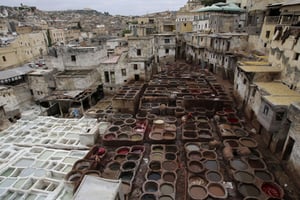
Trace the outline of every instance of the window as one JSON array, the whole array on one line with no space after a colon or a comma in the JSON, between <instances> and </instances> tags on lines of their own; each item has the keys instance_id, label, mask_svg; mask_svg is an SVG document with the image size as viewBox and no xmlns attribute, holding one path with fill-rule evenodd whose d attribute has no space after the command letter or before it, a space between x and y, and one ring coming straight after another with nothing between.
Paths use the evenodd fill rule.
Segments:
<instances>
[{"instance_id":1,"label":"window","mask_svg":"<svg viewBox=\"0 0 300 200\"><path fill-rule=\"evenodd\" d=\"M276 121L282 121L284 114L284 112L276 112Z\"/></svg>"},{"instance_id":2,"label":"window","mask_svg":"<svg viewBox=\"0 0 300 200\"><path fill-rule=\"evenodd\" d=\"M106 83L110 82L109 79L109 73L110 72L106 71L104 72L105 80Z\"/></svg>"},{"instance_id":3,"label":"window","mask_svg":"<svg viewBox=\"0 0 300 200\"><path fill-rule=\"evenodd\" d=\"M252 97L254 97L256 93L256 88L254 88L252 92Z\"/></svg>"},{"instance_id":4,"label":"window","mask_svg":"<svg viewBox=\"0 0 300 200\"><path fill-rule=\"evenodd\" d=\"M121 69L121 72L122 76L126 76L126 69Z\"/></svg>"},{"instance_id":5,"label":"window","mask_svg":"<svg viewBox=\"0 0 300 200\"><path fill-rule=\"evenodd\" d=\"M263 114L268 115L269 107L266 105L265 105L263 110Z\"/></svg>"},{"instance_id":6,"label":"window","mask_svg":"<svg viewBox=\"0 0 300 200\"><path fill-rule=\"evenodd\" d=\"M138 70L138 65L137 64L133 64L133 66L134 70Z\"/></svg>"},{"instance_id":7,"label":"window","mask_svg":"<svg viewBox=\"0 0 300 200\"><path fill-rule=\"evenodd\" d=\"M295 53L294 60L299 60L300 54L300 53Z\"/></svg>"},{"instance_id":8,"label":"window","mask_svg":"<svg viewBox=\"0 0 300 200\"><path fill-rule=\"evenodd\" d=\"M165 54L169 54L169 49L165 49Z\"/></svg>"},{"instance_id":9,"label":"window","mask_svg":"<svg viewBox=\"0 0 300 200\"><path fill-rule=\"evenodd\" d=\"M244 84L248 83L247 82L246 78L244 78L243 83Z\"/></svg>"},{"instance_id":10,"label":"window","mask_svg":"<svg viewBox=\"0 0 300 200\"><path fill-rule=\"evenodd\" d=\"M111 71L110 74L111 79L111 83L115 83L115 75L114 71Z\"/></svg>"},{"instance_id":11,"label":"window","mask_svg":"<svg viewBox=\"0 0 300 200\"><path fill-rule=\"evenodd\" d=\"M270 31L266 31L266 38L269 38L270 36Z\"/></svg>"},{"instance_id":12,"label":"window","mask_svg":"<svg viewBox=\"0 0 300 200\"><path fill-rule=\"evenodd\" d=\"M137 49L137 56L141 56L141 49Z\"/></svg>"},{"instance_id":13,"label":"window","mask_svg":"<svg viewBox=\"0 0 300 200\"><path fill-rule=\"evenodd\" d=\"M264 43L264 47L267 47L267 43Z\"/></svg>"},{"instance_id":14,"label":"window","mask_svg":"<svg viewBox=\"0 0 300 200\"><path fill-rule=\"evenodd\" d=\"M71 55L71 61L76 62L76 56L75 55Z\"/></svg>"},{"instance_id":15,"label":"window","mask_svg":"<svg viewBox=\"0 0 300 200\"><path fill-rule=\"evenodd\" d=\"M170 43L170 39L165 39L165 41L164 39L165 43Z\"/></svg>"},{"instance_id":16,"label":"window","mask_svg":"<svg viewBox=\"0 0 300 200\"><path fill-rule=\"evenodd\" d=\"M4 56L2 56L3 61L6 62L6 57Z\"/></svg>"},{"instance_id":17,"label":"window","mask_svg":"<svg viewBox=\"0 0 300 200\"><path fill-rule=\"evenodd\" d=\"M187 25L185 22L184 24L185 28Z\"/></svg>"}]
</instances>

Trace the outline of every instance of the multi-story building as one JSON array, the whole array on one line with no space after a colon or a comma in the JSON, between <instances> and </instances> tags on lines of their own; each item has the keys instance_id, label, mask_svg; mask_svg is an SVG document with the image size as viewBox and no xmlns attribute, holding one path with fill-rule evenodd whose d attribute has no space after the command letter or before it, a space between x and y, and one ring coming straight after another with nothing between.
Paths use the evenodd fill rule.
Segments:
<instances>
[{"instance_id":1,"label":"multi-story building","mask_svg":"<svg viewBox=\"0 0 300 200\"><path fill-rule=\"evenodd\" d=\"M62 29L50 28L49 31L49 33L48 33L51 39L51 45L60 45L65 44L66 40L65 39L64 29Z\"/></svg>"},{"instance_id":2,"label":"multi-story building","mask_svg":"<svg viewBox=\"0 0 300 200\"><path fill-rule=\"evenodd\" d=\"M176 45L176 37L175 33L161 33L163 34L158 34L154 35L155 39L155 46L156 62L159 63L165 64L169 62L171 62L171 63L175 61Z\"/></svg>"},{"instance_id":3,"label":"multi-story building","mask_svg":"<svg viewBox=\"0 0 300 200\"><path fill-rule=\"evenodd\" d=\"M13 67L19 66L27 62L31 62L32 60L47 54L47 40L44 32L33 32L35 33L23 34L22 34L18 36L9 44L0 47L0 56L1 54L0 63L0 70L1 70Z\"/></svg>"},{"instance_id":4,"label":"multi-story building","mask_svg":"<svg viewBox=\"0 0 300 200\"><path fill-rule=\"evenodd\" d=\"M128 68L129 68L133 69L134 73L134 80L138 81L141 80L149 81L152 74L152 69L154 62L154 37L152 36L137 36L139 37L131 36L133 37L128 37L128 46L129 50L128 55Z\"/></svg>"}]
</instances>

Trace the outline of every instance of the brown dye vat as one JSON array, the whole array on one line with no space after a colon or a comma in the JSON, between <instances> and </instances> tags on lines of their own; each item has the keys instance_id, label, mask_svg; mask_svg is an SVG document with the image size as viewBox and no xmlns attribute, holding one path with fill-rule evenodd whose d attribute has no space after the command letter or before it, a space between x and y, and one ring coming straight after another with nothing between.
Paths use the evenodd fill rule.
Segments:
<instances>
[{"instance_id":1,"label":"brown dye vat","mask_svg":"<svg viewBox=\"0 0 300 200\"><path fill-rule=\"evenodd\" d=\"M244 183L252 183L256 180L255 179L254 175L246 171L235 171L233 175L236 181Z\"/></svg>"},{"instance_id":2,"label":"brown dye vat","mask_svg":"<svg viewBox=\"0 0 300 200\"><path fill-rule=\"evenodd\" d=\"M162 164L163 169L170 171L173 171L177 169L177 162L173 161L164 161Z\"/></svg>"},{"instance_id":3,"label":"brown dye vat","mask_svg":"<svg viewBox=\"0 0 300 200\"><path fill-rule=\"evenodd\" d=\"M200 123L196 126L200 129L206 129L211 130L211 127L209 123Z\"/></svg>"},{"instance_id":4,"label":"brown dye vat","mask_svg":"<svg viewBox=\"0 0 300 200\"><path fill-rule=\"evenodd\" d=\"M167 182L175 182L176 178L176 174L172 172L165 172L163 175L163 180Z\"/></svg>"},{"instance_id":5,"label":"brown dye vat","mask_svg":"<svg viewBox=\"0 0 300 200\"><path fill-rule=\"evenodd\" d=\"M240 159L237 158L230 161L230 163L231 167L236 170L244 170L248 169L248 166L246 162Z\"/></svg>"},{"instance_id":6,"label":"brown dye vat","mask_svg":"<svg viewBox=\"0 0 300 200\"><path fill-rule=\"evenodd\" d=\"M204 129L200 129L198 132L198 135L202 138L207 138L208 139L212 137L212 133L208 130Z\"/></svg>"},{"instance_id":7,"label":"brown dye vat","mask_svg":"<svg viewBox=\"0 0 300 200\"><path fill-rule=\"evenodd\" d=\"M213 151L203 151L202 154L204 158L209 160L213 160L217 158L217 154Z\"/></svg>"},{"instance_id":8,"label":"brown dye vat","mask_svg":"<svg viewBox=\"0 0 300 200\"><path fill-rule=\"evenodd\" d=\"M159 172L154 172L150 171L149 173L148 171L147 179L150 180L157 181L161 179L161 173Z\"/></svg>"},{"instance_id":9,"label":"brown dye vat","mask_svg":"<svg viewBox=\"0 0 300 200\"><path fill-rule=\"evenodd\" d=\"M178 150L177 146L175 146L167 145L166 148L166 152L175 153L177 153Z\"/></svg>"},{"instance_id":10,"label":"brown dye vat","mask_svg":"<svg viewBox=\"0 0 300 200\"><path fill-rule=\"evenodd\" d=\"M121 127L120 131L122 132L126 132L131 133L133 130L133 128L129 126L124 126L122 127Z\"/></svg>"},{"instance_id":11,"label":"brown dye vat","mask_svg":"<svg viewBox=\"0 0 300 200\"><path fill-rule=\"evenodd\" d=\"M206 199L208 195L207 190L206 188L200 185L192 185L189 187L189 191L188 191L190 196L193 200L197 200Z\"/></svg>"},{"instance_id":12,"label":"brown dye vat","mask_svg":"<svg viewBox=\"0 0 300 200\"><path fill-rule=\"evenodd\" d=\"M144 152L145 148L144 146L137 145L132 147L130 152L135 153L139 153L140 154Z\"/></svg>"},{"instance_id":13,"label":"brown dye vat","mask_svg":"<svg viewBox=\"0 0 300 200\"><path fill-rule=\"evenodd\" d=\"M136 118L142 120L146 119L147 113L145 112L140 112L136 114Z\"/></svg>"},{"instance_id":14,"label":"brown dye vat","mask_svg":"<svg viewBox=\"0 0 300 200\"><path fill-rule=\"evenodd\" d=\"M255 176L260 179L264 181L273 181L274 179L273 175L268 171L264 170L255 170L254 173Z\"/></svg>"},{"instance_id":15,"label":"brown dye vat","mask_svg":"<svg viewBox=\"0 0 300 200\"><path fill-rule=\"evenodd\" d=\"M108 168L113 171L117 171L120 170L120 166L121 166L119 162L114 161L108 164Z\"/></svg>"},{"instance_id":16,"label":"brown dye vat","mask_svg":"<svg viewBox=\"0 0 300 200\"><path fill-rule=\"evenodd\" d=\"M247 147L250 148L256 148L258 144L257 143L254 139L250 138L240 138L239 141L242 145Z\"/></svg>"},{"instance_id":17,"label":"brown dye vat","mask_svg":"<svg viewBox=\"0 0 300 200\"><path fill-rule=\"evenodd\" d=\"M260 188L258 188L255 186L256 185L243 183L238 186L238 191L245 197L250 196L257 197L261 195L261 193L259 189Z\"/></svg>"},{"instance_id":18,"label":"brown dye vat","mask_svg":"<svg viewBox=\"0 0 300 200\"><path fill-rule=\"evenodd\" d=\"M221 182L223 179L223 177L220 172L216 171L207 171L205 175L206 175L206 179L211 182Z\"/></svg>"},{"instance_id":19,"label":"brown dye vat","mask_svg":"<svg viewBox=\"0 0 300 200\"><path fill-rule=\"evenodd\" d=\"M168 160L176 160L177 158L176 154L172 153L166 153L165 155L165 159Z\"/></svg>"},{"instance_id":20,"label":"brown dye vat","mask_svg":"<svg viewBox=\"0 0 300 200\"><path fill-rule=\"evenodd\" d=\"M126 171L134 169L136 167L136 163L133 161L127 161L122 164L122 169Z\"/></svg>"},{"instance_id":21,"label":"brown dye vat","mask_svg":"<svg viewBox=\"0 0 300 200\"><path fill-rule=\"evenodd\" d=\"M214 198L225 198L227 197L227 193L225 188L224 188L222 184L216 183L210 183L207 185L208 193Z\"/></svg>"},{"instance_id":22,"label":"brown dye vat","mask_svg":"<svg viewBox=\"0 0 300 200\"><path fill-rule=\"evenodd\" d=\"M154 171L161 170L161 163L158 161L151 161L149 165L149 168L153 170Z\"/></svg>"},{"instance_id":23,"label":"brown dye vat","mask_svg":"<svg viewBox=\"0 0 300 200\"><path fill-rule=\"evenodd\" d=\"M184 124L183 129L186 131L193 131L197 129L196 125L194 123L190 123L188 124Z\"/></svg>"},{"instance_id":24,"label":"brown dye vat","mask_svg":"<svg viewBox=\"0 0 300 200\"><path fill-rule=\"evenodd\" d=\"M207 170L211 170L218 171L219 169L219 165L217 161L218 160L205 160L204 162L203 160L203 165Z\"/></svg>"},{"instance_id":25,"label":"brown dye vat","mask_svg":"<svg viewBox=\"0 0 300 200\"><path fill-rule=\"evenodd\" d=\"M165 121L167 122L165 123L174 124L177 122L177 118L175 117L167 117Z\"/></svg>"},{"instance_id":26,"label":"brown dye vat","mask_svg":"<svg viewBox=\"0 0 300 200\"><path fill-rule=\"evenodd\" d=\"M226 139L228 140L224 140L224 142L223 142L226 147L226 145L227 143L230 147L235 148L239 147L239 145L238 140L234 140Z\"/></svg>"},{"instance_id":27,"label":"brown dye vat","mask_svg":"<svg viewBox=\"0 0 300 200\"><path fill-rule=\"evenodd\" d=\"M136 120L132 118L127 119L125 120L125 124L129 126L134 127L136 123Z\"/></svg>"},{"instance_id":28,"label":"brown dye vat","mask_svg":"<svg viewBox=\"0 0 300 200\"><path fill-rule=\"evenodd\" d=\"M158 186L157 182L151 181L146 181L144 185L144 191L147 192L157 192L158 188Z\"/></svg>"},{"instance_id":29,"label":"brown dye vat","mask_svg":"<svg viewBox=\"0 0 300 200\"><path fill-rule=\"evenodd\" d=\"M208 182L206 179L199 176L193 176L189 177L188 183L191 185L200 185L205 186L209 183Z\"/></svg>"},{"instance_id":30,"label":"brown dye vat","mask_svg":"<svg viewBox=\"0 0 300 200\"><path fill-rule=\"evenodd\" d=\"M197 151L192 151L188 153L188 158L192 160L199 160L203 157L202 156L201 152Z\"/></svg>"},{"instance_id":31,"label":"brown dye vat","mask_svg":"<svg viewBox=\"0 0 300 200\"><path fill-rule=\"evenodd\" d=\"M191 139L193 139L197 138L197 133L194 131L184 131L183 133L183 137Z\"/></svg>"},{"instance_id":32,"label":"brown dye vat","mask_svg":"<svg viewBox=\"0 0 300 200\"><path fill-rule=\"evenodd\" d=\"M163 135L163 139L168 139L166 140L175 139L175 133L171 132L164 132Z\"/></svg>"},{"instance_id":33,"label":"brown dye vat","mask_svg":"<svg viewBox=\"0 0 300 200\"><path fill-rule=\"evenodd\" d=\"M188 163L188 167L189 171L193 172L194 173L201 173L204 169L204 168L201 162L199 161L191 160L193 161L189 161Z\"/></svg>"},{"instance_id":34,"label":"brown dye vat","mask_svg":"<svg viewBox=\"0 0 300 200\"><path fill-rule=\"evenodd\" d=\"M265 169L266 167L262 159L256 159L248 158L248 163L251 168L256 169Z\"/></svg>"},{"instance_id":35,"label":"brown dye vat","mask_svg":"<svg viewBox=\"0 0 300 200\"><path fill-rule=\"evenodd\" d=\"M251 151L251 156L255 156L257 158L262 158L262 155L259 150L255 149L250 149Z\"/></svg>"},{"instance_id":36,"label":"brown dye vat","mask_svg":"<svg viewBox=\"0 0 300 200\"><path fill-rule=\"evenodd\" d=\"M172 184L164 183L163 182L160 186L160 191L162 195L170 195L174 193L175 192L174 187Z\"/></svg>"}]
</instances>

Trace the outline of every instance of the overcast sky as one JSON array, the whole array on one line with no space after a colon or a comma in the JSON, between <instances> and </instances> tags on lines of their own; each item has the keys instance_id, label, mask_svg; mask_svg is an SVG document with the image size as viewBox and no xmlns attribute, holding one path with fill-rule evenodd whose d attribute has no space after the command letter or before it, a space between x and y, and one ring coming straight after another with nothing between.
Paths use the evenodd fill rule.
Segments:
<instances>
[{"instance_id":1,"label":"overcast sky","mask_svg":"<svg viewBox=\"0 0 300 200\"><path fill-rule=\"evenodd\" d=\"M141 15L160 11L171 10L169 11L177 10L185 4L188 0L49 0L5 0L1 0L0 4L7 6L18 6L22 3L29 6L35 6L41 10L58 10L77 9L90 8L102 12L108 12L114 15L118 14L125 15Z\"/></svg>"}]
</instances>

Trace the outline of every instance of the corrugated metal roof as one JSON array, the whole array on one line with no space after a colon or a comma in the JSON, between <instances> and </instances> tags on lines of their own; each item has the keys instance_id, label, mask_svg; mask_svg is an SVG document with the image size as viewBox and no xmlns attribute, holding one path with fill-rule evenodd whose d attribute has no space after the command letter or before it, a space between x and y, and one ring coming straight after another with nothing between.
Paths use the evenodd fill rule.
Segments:
<instances>
[{"instance_id":1,"label":"corrugated metal roof","mask_svg":"<svg viewBox=\"0 0 300 200\"><path fill-rule=\"evenodd\" d=\"M2 80L15 77L18 76L24 75L34 70L34 69L26 65L24 66L15 68L6 70L0 71L0 80Z\"/></svg>"},{"instance_id":2,"label":"corrugated metal roof","mask_svg":"<svg viewBox=\"0 0 300 200\"><path fill-rule=\"evenodd\" d=\"M248 72L255 72L257 73L262 72L260 73L269 72L281 72L281 69L277 67L265 66L258 66L254 65L250 65L248 66L239 66L239 69L240 67L243 71Z\"/></svg>"}]
</instances>

